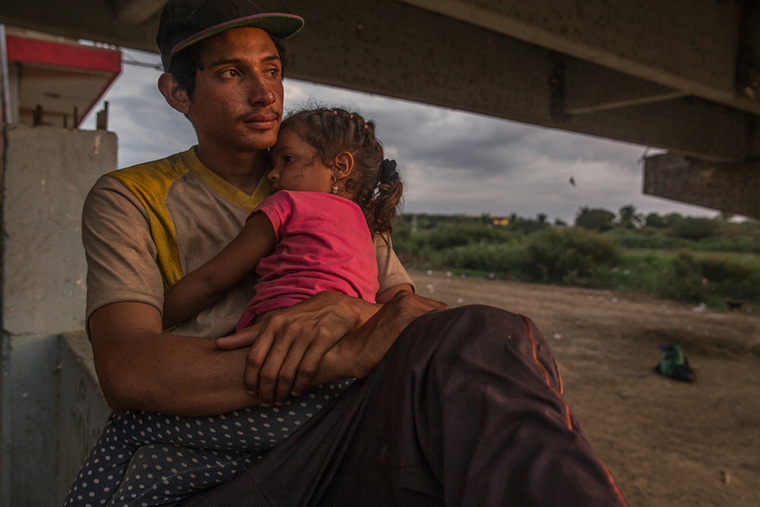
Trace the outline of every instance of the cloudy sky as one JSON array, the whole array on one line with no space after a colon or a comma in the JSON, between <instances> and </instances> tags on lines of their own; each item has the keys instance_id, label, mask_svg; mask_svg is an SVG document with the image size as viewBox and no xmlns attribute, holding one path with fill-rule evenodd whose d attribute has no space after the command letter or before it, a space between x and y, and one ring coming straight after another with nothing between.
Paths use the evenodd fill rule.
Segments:
<instances>
[{"instance_id":1,"label":"cloudy sky","mask_svg":"<svg viewBox=\"0 0 760 507\"><path fill-rule=\"evenodd\" d=\"M641 159L646 147L564 132L442 108L287 79L285 83L285 110L298 109L314 101L324 105L348 107L377 122L377 134L386 151L386 157L396 159L407 187L404 212L452 213L534 216L540 213L572 223L580 207L605 208L616 213L621 206L632 204L641 212L678 213L694 216L715 216L715 211L641 195L642 177ZM196 142L190 123L166 104L156 88L158 70L125 64L122 73L103 98L109 102L109 129L117 133L119 140L119 166L123 167L182 151ZM123 58L156 64L157 55L129 50ZM84 128L94 128L94 113L85 122ZM99 103L93 111L103 109ZM568 183L572 176L576 185Z\"/></svg>"}]
</instances>

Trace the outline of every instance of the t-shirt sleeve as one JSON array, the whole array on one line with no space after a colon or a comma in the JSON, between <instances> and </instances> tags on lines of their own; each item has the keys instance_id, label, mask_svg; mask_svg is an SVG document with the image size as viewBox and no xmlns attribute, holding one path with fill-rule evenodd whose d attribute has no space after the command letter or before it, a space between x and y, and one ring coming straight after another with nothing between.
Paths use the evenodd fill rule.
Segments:
<instances>
[{"instance_id":1,"label":"t-shirt sleeve","mask_svg":"<svg viewBox=\"0 0 760 507\"><path fill-rule=\"evenodd\" d=\"M86 198L83 210L82 225L83 242L87 263L87 296L86 323L95 311L109 304L120 302L138 302L150 305L162 312L163 302L163 281L157 262L157 253L143 207L122 184L113 178L105 176L99 179Z\"/></svg>"},{"instance_id":2,"label":"t-shirt sleeve","mask_svg":"<svg viewBox=\"0 0 760 507\"><path fill-rule=\"evenodd\" d=\"M378 266L378 273L379 287L378 294L399 285L407 284L411 285L414 291L414 284L393 250L392 245L391 238L387 236L375 235L373 239L375 247Z\"/></svg>"},{"instance_id":3,"label":"t-shirt sleeve","mask_svg":"<svg viewBox=\"0 0 760 507\"><path fill-rule=\"evenodd\" d=\"M276 241L280 241L286 229L295 205L293 196L288 191L280 191L266 198L264 201L251 212L251 216L257 212L262 212L267 216L271 223L274 230Z\"/></svg>"}]
</instances>

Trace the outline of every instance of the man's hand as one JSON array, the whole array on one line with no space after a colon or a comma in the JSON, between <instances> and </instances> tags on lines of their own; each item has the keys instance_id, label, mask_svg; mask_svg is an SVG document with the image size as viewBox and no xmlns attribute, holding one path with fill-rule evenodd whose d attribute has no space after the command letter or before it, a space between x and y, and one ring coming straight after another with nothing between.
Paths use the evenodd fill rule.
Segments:
<instances>
[{"instance_id":1,"label":"man's hand","mask_svg":"<svg viewBox=\"0 0 760 507\"><path fill-rule=\"evenodd\" d=\"M367 321L381 307L370 303L335 292L322 292L307 300L287 308L270 312L260 317L254 325L233 335L217 340L217 346L222 349L234 349L251 345L246 360L244 380L247 391L261 400L262 405L285 402L293 393L298 394L313 386L321 362L326 353L345 335ZM324 375L331 380L342 378L320 371L320 376Z\"/></svg>"},{"instance_id":2,"label":"man's hand","mask_svg":"<svg viewBox=\"0 0 760 507\"><path fill-rule=\"evenodd\" d=\"M315 384L348 377L365 378L380 361L404 329L419 316L431 312L449 309L446 304L405 291L398 293L378 311L363 325L347 335L328 351L321 363Z\"/></svg>"}]
</instances>

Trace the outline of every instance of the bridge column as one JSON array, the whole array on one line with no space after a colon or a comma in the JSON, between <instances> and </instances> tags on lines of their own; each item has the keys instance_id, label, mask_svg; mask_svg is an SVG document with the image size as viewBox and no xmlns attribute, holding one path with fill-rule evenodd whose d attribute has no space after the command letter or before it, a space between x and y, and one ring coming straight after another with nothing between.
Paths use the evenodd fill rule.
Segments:
<instances>
[{"instance_id":1,"label":"bridge column","mask_svg":"<svg viewBox=\"0 0 760 507\"><path fill-rule=\"evenodd\" d=\"M68 413L70 407L60 407L61 356L60 338L63 333L84 330L86 264L81 240L81 211L85 196L99 175L116 168L116 135L105 131L81 131L47 127L32 128L21 125L5 126L3 142L5 149L1 165L3 190L1 223L2 243L0 298L2 320L0 378L0 507L58 505L61 501L58 479L61 463L59 452L59 430L62 408Z\"/></svg>"},{"instance_id":2,"label":"bridge column","mask_svg":"<svg viewBox=\"0 0 760 507\"><path fill-rule=\"evenodd\" d=\"M760 159L734 163L710 162L670 153L646 157L644 165L644 194L656 196L714 209L729 213L760 219Z\"/></svg>"}]
</instances>

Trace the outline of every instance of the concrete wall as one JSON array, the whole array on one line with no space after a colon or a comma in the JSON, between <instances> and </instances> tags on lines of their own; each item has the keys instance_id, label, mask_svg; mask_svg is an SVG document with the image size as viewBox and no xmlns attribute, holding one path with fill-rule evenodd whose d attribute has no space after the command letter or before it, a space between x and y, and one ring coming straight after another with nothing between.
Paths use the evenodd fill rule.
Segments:
<instances>
[{"instance_id":1,"label":"concrete wall","mask_svg":"<svg viewBox=\"0 0 760 507\"><path fill-rule=\"evenodd\" d=\"M45 127L35 128L11 125L4 131L2 226L2 280L0 288L2 311L2 379L0 395L2 409L0 451L0 506L44 506L60 504L59 479L59 429L62 413L70 407L61 407L59 394L62 360L60 342L62 333L83 330L86 267L81 242L80 214L86 193L100 174L116 168L117 141L115 134L102 131L86 132Z\"/></svg>"}]
</instances>

